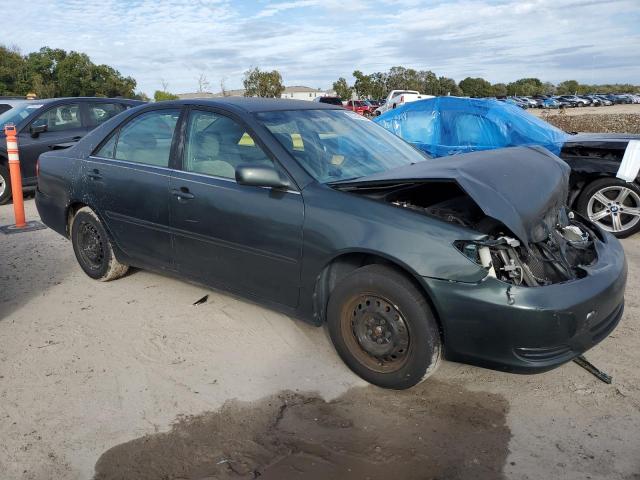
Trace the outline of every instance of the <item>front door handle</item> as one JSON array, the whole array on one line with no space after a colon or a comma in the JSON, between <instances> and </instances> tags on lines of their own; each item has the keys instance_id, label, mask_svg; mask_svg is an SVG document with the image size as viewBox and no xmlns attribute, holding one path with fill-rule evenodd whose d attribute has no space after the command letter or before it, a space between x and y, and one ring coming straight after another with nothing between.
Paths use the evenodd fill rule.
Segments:
<instances>
[{"instance_id":1,"label":"front door handle","mask_svg":"<svg viewBox=\"0 0 640 480\"><path fill-rule=\"evenodd\" d=\"M190 193L188 188L186 187L182 187L178 189L172 189L171 193L180 201L181 200L188 200L196 198L194 197L196 196L191 193Z\"/></svg>"}]
</instances>

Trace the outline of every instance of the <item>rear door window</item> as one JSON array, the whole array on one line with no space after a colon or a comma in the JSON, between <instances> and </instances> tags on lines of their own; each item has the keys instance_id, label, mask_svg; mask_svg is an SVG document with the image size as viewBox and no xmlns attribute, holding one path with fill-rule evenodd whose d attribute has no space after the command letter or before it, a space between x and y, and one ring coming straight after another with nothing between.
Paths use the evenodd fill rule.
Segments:
<instances>
[{"instance_id":1,"label":"rear door window","mask_svg":"<svg viewBox=\"0 0 640 480\"><path fill-rule=\"evenodd\" d=\"M97 151L95 155L105 158L113 158L143 164L164 167L168 167L174 133L180 113L180 109L161 109L140 114L116 131Z\"/></svg>"},{"instance_id":2,"label":"rear door window","mask_svg":"<svg viewBox=\"0 0 640 480\"><path fill-rule=\"evenodd\" d=\"M89 127L95 127L103 123L112 118L126 109L125 105L118 103L91 103L87 104L89 120Z\"/></svg>"}]
</instances>

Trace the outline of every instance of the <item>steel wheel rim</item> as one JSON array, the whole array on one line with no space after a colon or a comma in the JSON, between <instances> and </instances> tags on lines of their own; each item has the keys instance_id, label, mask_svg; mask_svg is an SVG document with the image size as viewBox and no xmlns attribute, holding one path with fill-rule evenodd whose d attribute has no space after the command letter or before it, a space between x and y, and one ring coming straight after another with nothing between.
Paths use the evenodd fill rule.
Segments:
<instances>
[{"instance_id":1,"label":"steel wheel rim","mask_svg":"<svg viewBox=\"0 0 640 480\"><path fill-rule=\"evenodd\" d=\"M92 270L98 270L102 267L104 260L104 251L102 238L95 225L85 222L80 225L78 235L78 252L85 264Z\"/></svg>"},{"instance_id":2,"label":"steel wheel rim","mask_svg":"<svg viewBox=\"0 0 640 480\"><path fill-rule=\"evenodd\" d=\"M344 340L351 354L365 367L379 373L390 373L398 371L407 363L411 346L411 334L409 325L399 308L390 301L379 295L371 293L363 293L353 297L346 303L342 310L341 321L341 328Z\"/></svg>"},{"instance_id":3,"label":"steel wheel rim","mask_svg":"<svg viewBox=\"0 0 640 480\"><path fill-rule=\"evenodd\" d=\"M7 182L3 175L0 174L0 198L5 193L7 186Z\"/></svg>"},{"instance_id":4,"label":"steel wheel rim","mask_svg":"<svg viewBox=\"0 0 640 480\"><path fill-rule=\"evenodd\" d=\"M606 231L614 233L620 233L633 228L640 222L640 196L633 190L624 186L609 186L601 189L594 193L589 200L587 207L587 213L591 221L597 224Z\"/></svg>"}]
</instances>

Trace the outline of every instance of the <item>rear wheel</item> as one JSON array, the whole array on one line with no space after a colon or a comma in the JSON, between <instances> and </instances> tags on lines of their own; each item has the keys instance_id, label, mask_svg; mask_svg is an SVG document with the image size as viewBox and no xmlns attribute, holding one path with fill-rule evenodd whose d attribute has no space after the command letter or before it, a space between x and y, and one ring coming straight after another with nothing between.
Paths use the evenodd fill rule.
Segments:
<instances>
[{"instance_id":1,"label":"rear wheel","mask_svg":"<svg viewBox=\"0 0 640 480\"><path fill-rule=\"evenodd\" d=\"M10 177L8 169L5 165L0 165L0 205L6 204L10 201L11 197L11 186Z\"/></svg>"},{"instance_id":2,"label":"rear wheel","mask_svg":"<svg viewBox=\"0 0 640 480\"><path fill-rule=\"evenodd\" d=\"M109 281L122 277L128 270L129 266L119 262L115 257L111 241L99 218L89 207L82 207L74 216L71 223L71 239L75 255L80 266L87 275L94 279L102 281Z\"/></svg>"},{"instance_id":3,"label":"rear wheel","mask_svg":"<svg viewBox=\"0 0 640 480\"><path fill-rule=\"evenodd\" d=\"M605 178L593 182L585 187L578 200L577 208L580 213L599 225L603 229L612 233L619 238L624 238L640 231L640 189L635 183L631 183L615 178Z\"/></svg>"},{"instance_id":4,"label":"rear wheel","mask_svg":"<svg viewBox=\"0 0 640 480\"><path fill-rule=\"evenodd\" d=\"M369 265L356 270L347 276L335 287L329 299L327 314L328 329L336 350L348 367L366 381L385 388L406 389L420 383L436 370L441 358L441 344L439 330L433 314L424 296L407 277L393 269L382 265Z\"/></svg>"}]
</instances>

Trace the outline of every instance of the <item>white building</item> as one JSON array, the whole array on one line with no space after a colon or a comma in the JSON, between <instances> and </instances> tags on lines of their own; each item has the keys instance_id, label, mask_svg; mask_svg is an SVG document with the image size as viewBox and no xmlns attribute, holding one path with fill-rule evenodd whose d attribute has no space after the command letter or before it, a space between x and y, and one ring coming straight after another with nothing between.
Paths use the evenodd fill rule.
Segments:
<instances>
[{"instance_id":1,"label":"white building","mask_svg":"<svg viewBox=\"0 0 640 480\"><path fill-rule=\"evenodd\" d=\"M281 98L286 99L291 99L313 101L316 97L320 97L330 95L335 95L334 92L327 91L304 86L293 86L289 87L286 87L281 95Z\"/></svg>"},{"instance_id":2,"label":"white building","mask_svg":"<svg viewBox=\"0 0 640 480\"><path fill-rule=\"evenodd\" d=\"M336 96L335 92L312 88L304 86L292 86L285 88L280 98L313 101L316 97L329 96ZM226 96L244 96L244 89L235 89L216 93L206 92L183 93L177 94L180 99L209 98L214 98Z\"/></svg>"}]
</instances>

